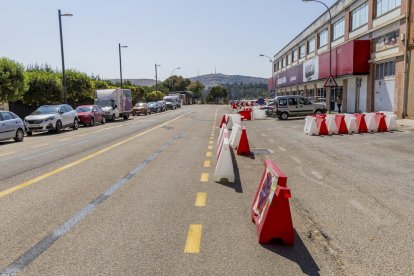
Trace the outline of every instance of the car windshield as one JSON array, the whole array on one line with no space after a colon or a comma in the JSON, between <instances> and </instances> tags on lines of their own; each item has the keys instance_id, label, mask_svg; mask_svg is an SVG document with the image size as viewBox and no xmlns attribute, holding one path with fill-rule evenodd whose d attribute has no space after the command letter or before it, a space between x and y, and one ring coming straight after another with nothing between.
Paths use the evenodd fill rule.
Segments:
<instances>
[{"instance_id":1,"label":"car windshield","mask_svg":"<svg viewBox=\"0 0 414 276\"><path fill-rule=\"evenodd\" d=\"M92 107L90 106L80 106L76 108L76 112L90 112L92 111Z\"/></svg>"},{"instance_id":2,"label":"car windshield","mask_svg":"<svg viewBox=\"0 0 414 276\"><path fill-rule=\"evenodd\" d=\"M58 113L59 111L59 106L55 105L50 105L52 106L42 106L35 110L32 114L34 115L47 114Z\"/></svg>"},{"instance_id":3,"label":"car windshield","mask_svg":"<svg viewBox=\"0 0 414 276\"><path fill-rule=\"evenodd\" d=\"M111 107L112 105L112 104L111 100L107 100L95 99L95 105L97 105L103 107Z\"/></svg>"},{"instance_id":4,"label":"car windshield","mask_svg":"<svg viewBox=\"0 0 414 276\"><path fill-rule=\"evenodd\" d=\"M165 102L172 102L172 99L168 98L163 100L167 101Z\"/></svg>"}]
</instances>

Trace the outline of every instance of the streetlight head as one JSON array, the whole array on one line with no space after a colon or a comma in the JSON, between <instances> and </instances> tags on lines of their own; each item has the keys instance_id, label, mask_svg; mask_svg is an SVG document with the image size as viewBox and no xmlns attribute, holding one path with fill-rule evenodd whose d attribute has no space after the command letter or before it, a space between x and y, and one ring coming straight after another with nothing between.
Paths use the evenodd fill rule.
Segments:
<instances>
[{"instance_id":1,"label":"streetlight head","mask_svg":"<svg viewBox=\"0 0 414 276\"><path fill-rule=\"evenodd\" d=\"M120 47L124 48L128 48L128 46L126 45L124 45Z\"/></svg>"},{"instance_id":2,"label":"streetlight head","mask_svg":"<svg viewBox=\"0 0 414 276\"><path fill-rule=\"evenodd\" d=\"M261 54L260 53L260 57L263 57L265 55Z\"/></svg>"},{"instance_id":3,"label":"streetlight head","mask_svg":"<svg viewBox=\"0 0 414 276\"><path fill-rule=\"evenodd\" d=\"M65 14L60 15L62 16L73 16L73 14L69 13L65 13Z\"/></svg>"},{"instance_id":4,"label":"streetlight head","mask_svg":"<svg viewBox=\"0 0 414 276\"><path fill-rule=\"evenodd\" d=\"M181 67L177 67L177 70L181 69Z\"/></svg>"}]
</instances>

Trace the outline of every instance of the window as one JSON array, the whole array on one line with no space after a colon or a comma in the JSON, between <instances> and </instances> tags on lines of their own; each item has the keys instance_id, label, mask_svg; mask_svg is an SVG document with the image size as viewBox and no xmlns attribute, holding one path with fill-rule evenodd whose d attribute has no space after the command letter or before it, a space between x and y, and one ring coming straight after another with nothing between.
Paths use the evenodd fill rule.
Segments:
<instances>
[{"instance_id":1,"label":"window","mask_svg":"<svg viewBox=\"0 0 414 276\"><path fill-rule=\"evenodd\" d=\"M344 36L345 26L345 24L344 17L333 24L333 40L339 39L340 38Z\"/></svg>"},{"instance_id":2,"label":"window","mask_svg":"<svg viewBox=\"0 0 414 276\"><path fill-rule=\"evenodd\" d=\"M288 54L287 57L287 65L290 65L291 64L291 60L292 60L291 54Z\"/></svg>"},{"instance_id":3,"label":"window","mask_svg":"<svg viewBox=\"0 0 414 276\"><path fill-rule=\"evenodd\" d=\"M401 0L377 0L377 7L376 16L378 17L400 6L401 4Z\"/></svg>"},{"instance_id":4,"label":"window","mask_svg":"<svg viewBox=\"0 0 414 276\"><path fill-rule=\"evenodd\" d=\"M279 70L278 66L279 64L278 63L274 63L273 66L273 72L277 72Z\"/></svg>"},{"instance_id":5,"label":"window","mask_svg":"<svg viewBox=\"0 0 414 276\"><path fill-rule=\"evenodd\" d=\"M293 57L293 62L296 62L298 59L298 51L296 48L295 51L294 49L292 53Z\"/></svg>"},{"instance_id":6,"label":"window","mask_svg":"<svg viewBox=\"0 0 414 276\"><path fill-rule=\"evenodd\" d=\"M281 98L283 99L279 99L278 104L278 106L287 106L287 99L285 98Z\"/></svg>"},{"instance_id":7,"label":"window","mask_svg":"<svg viewBox=\"0 0 414 276\"><path fill-rule=\"evenodd\" d=\"M300 58L301 58L305 57L306 53L306 48L305 44L304 44L300 46L299 50L300 54Z\"/></svg>"},{"instance_id":8,"label":"window","mask_svg":"<svg viewBox=\"0 0 414 276\"><path fill-rule=\"evenodd\" d=\"M311 38L308 42L308 54L313 53L315 50L315 38Z\"/></svg>"},{"instance_id":9,"label":"window","mask_svg":"<svg viewBox=\"0 0 414 276\"><path fill-rule=\"evenodd\" d=\"M290 98L289 98L288 102L290 106L294 105L298 105L298 101L297 98L292 98L294 97Z\"/></svg>"},{"instance_id":10,"label":"window","mask_svg":"<svg viewBox=\"0 0 414 276\"><path fill-rule=\"evenodd\" d=\"M282 68L286 67L286 58L283 58L282 61Z\"/></svg>"},{"instance_id":11,"label":"window","mask_svg":"<svg viewBox=\"0 0 414 276\"><path fill-rule=\"evenodd\" d=\"M391 60L393 61L390 61L378 64L375 65L375 79L378 80L384 79L387 78L394 78L395 74L395 61Z\"/></svg>"},{"instance_id":12,"label":"window","mask_svg":"<svg viewBox=\"0 0 414 276\"><path fill-rule=\"evenodd\" d=\"M327 45L328 39L328 30L326 29L324 30L318 34L318 48L321 48Z\"/></svg>"},{"instance_id":13,"label":"window","mask_svg":"<svg viewBox=\"0 0 414 276\"><path fill-rule=\"evenodd\" d=\"M354 9L351 13L351 30L354 30L368 23L368 4L367 2Z\"/></svg>"},{"instance_id":14,"label":"window","mask_svg":"<svg viewBox=\"0 0 414 276\"><path fill-rule=\"evenodd\" d=\"M5 112L1 114L3 115L2 116L5 121L9 120L13 120L14 119L10 113L6 112Z\"/></svg>"}]
</instances>

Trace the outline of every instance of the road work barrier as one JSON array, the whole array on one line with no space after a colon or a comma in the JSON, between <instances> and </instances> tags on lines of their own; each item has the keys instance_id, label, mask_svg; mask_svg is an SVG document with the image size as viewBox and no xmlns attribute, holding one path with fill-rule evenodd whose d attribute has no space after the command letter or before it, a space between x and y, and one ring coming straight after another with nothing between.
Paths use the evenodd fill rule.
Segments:
<instances>
[{"instance_id":1,"label":"road work barrier","mask_svg":"<svg viewBox=\"0 0 414 276\"><path fill-rule=\"evenodd\" d=\"M246 128L244 126L241 131L241 134L239 142L237 148L237 154L240 155L246 155L250 156L250 148L248 140Z\"/></svg>"},{"instance_id":2,"label":"road work barrier","mask_svg":"<svg viewBox=\"0 0 414 276\"><path fill-rule=\"evenodd\" d=\"M398 130L398 126L396 122L396 116L393 112L381 111L378 113L382 113L386 115L385 119L388 131L396 131Z\"/></svg>"},{"instance_id":3,"label":"road work barrier","mask_svg":"<svg viewBox=\"0 0 414 276\"><path fill-rule=\"evenodd\" d=\"M253 112L253 120L262 120L266 119L266 111L262 109L254 109Z\"/></svg>"},{"instance_id":4,"label":"road work barrier","mask_svg":"<svg viewBox=\"0 0 414 276\"><path fill-rule=\"evenodd\" d=\"M234 124L238 124L241 125L241 118L240 114L228 114L227 127L231 131Z\"/></svg>"},{"instance_id":5,"label":"road work barrier","mask_svg":"<svg viewBox=\"0 0 414 276\"><path fill-rule=\"evenodd\" d=\"M251 209L251 217L256 226L259 243L263 244L268 243L273 239L281 239L285 245L294 245L294 232L289 203L291 196L290 190L287 186L287 177L275 164L272 160L268 159L264 161L264 171L255 196Z\"/></svg>"},{"instance_id":6,"label":"road work barrier","mask_svg":"<svg viewBox=\"0 0 414 276\"><path fill-rule=\"evenodd\" d=\"M214 177L215 181L219 182L223 179L227 179L230 182L234 182L235 176L233 166L233 162L230 150L231 150L229 142L229 137L228 130L225 124L223 126L221 136L217 144L216 158L217 160Z\"/></svg>"},{"instance_id":7,"label":"road work barrier","mask_svg":"<svg viewBox=\"0 0 414 276\"><path fill-rule=\"evenodd\" d=\"M237 111L239 112L237 113L241 116L241 120L252 120L252 110L248 109L244 110Z\"/></svg>"},{"instance_id":8,"label":"road work barrier","mask_svg":"<svg viewBox=\"0 0 414 276\"><path fill-rule=\"evenodd\" d=\"M219 124L219 128L222 128L222 125L227 123L228 117L229 114L223 114L222 118Z\"/></svg>"},{"instance_id":9,"label":"road work barrier","mask_svg":"<svg viewBox=\"0 0 414 276\"><path fill-rule=\"evenodd\" d=\"M229 141L231 148L236 149L239 144L241 136L241 126L237 124L236 124L232 126L234 127L233 128L230 136Z\"/></svg>"},{"instance_id":10,"label":"road work barrier","mask_svg":"<svg viewBox=\"0 0 414 276\"><path fill-rule=\"evenodd\" d=\"M368 132L377 132L378 130L378 126L375 119L375 114L373 113L364 113L365 117L365 120Z\"/></svg>"},{"instance_id":11,"label":"road work barrier","mask_svg":"<svg viewBox=\"0 0 414 276\"><path fill-rule=\"evenodd\" d=\"M348 130L348 133L358 133L358 127L357 125L355 116L352 114L345 114L345 120L346 126Z\"/></svg>"}]
</instances>

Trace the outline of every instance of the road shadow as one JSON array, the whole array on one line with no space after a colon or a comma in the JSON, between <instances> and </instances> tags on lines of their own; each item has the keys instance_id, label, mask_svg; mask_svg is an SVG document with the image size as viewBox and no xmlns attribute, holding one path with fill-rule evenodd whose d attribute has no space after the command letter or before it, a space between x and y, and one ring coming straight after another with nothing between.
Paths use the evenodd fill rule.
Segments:
<instances>
[{"instance_id":1,"label":"road shadow","mask_svg":"<svg viewBox=\"0 0 414 276\"><path fill-rule=\"evenodd\" d=\"M271 243L267 244L262 244L262 247L276 254L284 257L298 264L304 274L309 275L316 276L320 276L320 269L313 258L303 242L301 238L295 230L295 242L293 247L284 246L280 240L276 239L271 241Z\"/></svg>"},{"instance_id":2,"label":"road shadow","mask_svg":"<svg viewBox=\"0 0 414 276\"><path fill-rule=\"evenodd\" d=\"M235 178L234 182L230 182L226 179L223 179L219 181L216 181L216 183L218 183L222 185L227 187L232 188L238 193L243 193L243 189L241 183L239 167L238 167L234 152L235 151L231 150L230 149L232 161L234 174L235 174Z\"/></svg>"}]
</instances>

